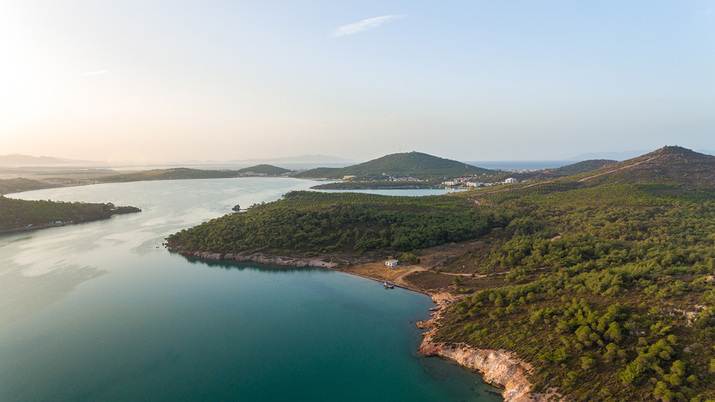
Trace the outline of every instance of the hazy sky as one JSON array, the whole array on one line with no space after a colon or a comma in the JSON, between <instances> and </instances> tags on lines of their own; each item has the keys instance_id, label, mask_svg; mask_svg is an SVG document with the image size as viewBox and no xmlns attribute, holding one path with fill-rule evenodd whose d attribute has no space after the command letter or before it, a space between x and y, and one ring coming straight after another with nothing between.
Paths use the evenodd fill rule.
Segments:
<instances>
[{"instance_id":1,"label":"hazy sky","mask_svg":"<svg viewBox=\"0 0 715 402\"><path fill-rule=\"evenodd\" d=\"M464 161L564 159L588 152L655 149L668 144L715 151L715 1L385 1L301 1L1 0L0 5L0 154L18 153L111 161L223 160L325 154L363 161L389 153L415 150Z\"/></svg>"}]
</instances>

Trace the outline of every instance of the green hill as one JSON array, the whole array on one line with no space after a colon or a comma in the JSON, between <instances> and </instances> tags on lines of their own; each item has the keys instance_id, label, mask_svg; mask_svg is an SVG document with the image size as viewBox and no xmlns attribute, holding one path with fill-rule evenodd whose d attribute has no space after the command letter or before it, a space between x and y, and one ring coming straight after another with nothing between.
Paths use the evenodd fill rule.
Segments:
<instances>
[{"instance_id":1,"label":"green hill","mask_svg":"<svg viewBox=\"0 0 715 402\"><path fill-rule=\"evenodd\" d=\"M258 175L275 176L279 176L291 172L291 170L271 165L265 164L261 164L237 170L236 172L242 175Z\"/></svg>"},{"instance_id":2,"label":"green hill","mask_svg":"<svg viewBox=\"0 0 715 402\"><path fill-rule=\"evenodd\" d=\"M358 179L383 180L388 176L401 177L411 177L421 179L432 179L451 178L463 176L477 176L486 179L504 175L503 173L477 167L453 160L438 157L418 152L390 154L370 161L342 168L318 168L299 173L296 177L341 179L346 176L354 176Z\"/></svg>"},{"instance_id":3,"label":"green hill","mask_svg":"<svg viewBox=\"0 0 715 402\"><path fill-rule=\"evenodd\" d=\"M489 212L483 213L469 207L469 201L463 198L451 197L430 197L384 196L355 193L331 193L302 191L287 193L281 201L252 206L246 213L226 215L167 237L171 247L187 252L198 251L207 251L219 253L265 253L275 255L311 255L336 252L358 255L365 253L376 253L381 255L387 252L404 251L433 246L449 242L463 241L488 233L491 228L502 221Z\"/></svg>"},{"instance_id":4,"label":"green hill","mask_svg":"<svg viewBox=\"0 0 715 402\"><path fill-rule=\"evenodd\" d=\"M459 299L442 311L435 337L437 341L483 349L510 351L530 365L529 378L536 392L556 391L567 400L715 400L715 162L715 158L678 147L665 147L648 154L585 173L542 182L484 188L450 195L412 198L354 194L288 193L282 200L252 207L245 213L229 215L170 236L171 245L179 250L312 256L339 261L356 261L356 255L383 256L405 252L424 259L424 271L405 276L404 280L427 291L442 292L449 288Z\"/></svg>"},{"instance_id":5,"label":"green hill","mask_svg":"<svg viewBox=\"0 0 715 402\"><path fill-rule=\"evenodd\" d=\"M676 184L696 186L715 186L715 156L703 154L678 146L667 146L644 155L624 161L611 164L583 174L579 176L580 182L587 183L591 185L607 183L645 183Z\"/></svg>"},{"instance_id":6,"label":"green hill","mask_svg":"<svg viewBox=\"0 0 715 402\"><path fill-rule=\"evenodd\" d=\"M128 206L122 206L118 207L110 203L103 203L57 202L46 200L32 201L7 198L0 195L0 233L8 231L33 229L105 219L117 214L140 212L139 208Z\"/></svg>"}]
</instances>

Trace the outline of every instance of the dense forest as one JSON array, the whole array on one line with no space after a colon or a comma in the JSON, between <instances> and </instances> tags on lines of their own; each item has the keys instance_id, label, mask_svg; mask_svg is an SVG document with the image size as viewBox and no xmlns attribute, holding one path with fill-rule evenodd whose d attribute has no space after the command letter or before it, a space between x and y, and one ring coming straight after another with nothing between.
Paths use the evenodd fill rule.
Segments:
<instances>
[{"instance_id":1,"label":"dense forest","mask_svg":"<svg viewBox=\"0 0 715 402\"><path fill-rule=\"evenodd\" d=\"M610 399L614 400L635 399L688 400L700 396L715 397L715 282L715 191L671 185L622 184L591 188L553 185L521 190L520 197L512 197L506 193L473 195L479 202L508 209L517 215L503 231L493 231L481 253L469 252L452 261L453 265L472 267L472 272L499 276L499 281L486 288L477 283L470 289L461 284L461 292L469 294L448 312L440 330L442 339L454 342L465 342L481 347L514 351L533 365L535 389L541 391L553 388L575 400Z\"/></svg>"},{"instance_id":2,"label":"dense forest","mask_svg":"<svg viewBox=\"0 0 715 402\"><path fill-rule=\"evenodd\" d=\"M530 376L535 391L554 389L571 400L713 400L715 394L715 158L677 147L667 147L633 160L610 164L589 173L537 183L482 189L445 196L419 197L391 197L360 194L289 193L281 201L253 206L245 213L229 215L168 237L175 246L204 251L335 256L405 252L420 257L428 247L466 240L470 246L426 271L434 276L448 271L467 275L449 277L450 289L462 298L445 312L437 338L452 343L464 342L475 347L510 350L535 367ZM419 273L406 279L416 281L428 274Z\"/></svg>"},{"instance_id":3,"label":"dense forest","mask_svg":"<svg viewBox=\"0 0 715 402\"><path fill-rule=\"evenodd\" d=\"M288 193L280 201L252 206L246 213L230 214L168 237L169 243L184 250L226 253L266 253L279 255L340 253L357 254L372 252L383 255L428 247L449 242L459 242L488 233L492 228L506 225L509 218L497 213L469 208L469 201L462 197L399 197L349 193L327 193L302 191Z\"/></svg>"},{"instance_id":4,"label":"dense forest","mask_svg":"<svg viewBox=\"0 0 715 402\"><path fill-rule=\"evenodd\" d=\"M142 211L136 207L123 206L117 207L110 203L103 203L57 202L46 200L32 201L12 199L0 196L0 232L22 229L27 229L107 219L114 215Z\"/></svg>"}]
</instances>

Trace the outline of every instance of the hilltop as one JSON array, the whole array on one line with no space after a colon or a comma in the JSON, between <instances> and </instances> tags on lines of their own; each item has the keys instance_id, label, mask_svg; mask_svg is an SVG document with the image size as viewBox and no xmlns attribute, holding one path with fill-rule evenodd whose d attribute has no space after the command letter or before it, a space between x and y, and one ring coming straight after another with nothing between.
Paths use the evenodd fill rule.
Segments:
<instances>
[{"instance_id":1,"label":"hilltop","mask_svg":"<svg viewBox=\"0 0 715 402\"><path fill-rule=\"evenodd\" d=\"M291 170L267 164L261 164L237 170L235 172L241 175L248 175L246 176L255 175L278 176L286 174L292 171Z\"/></svg>"},{"instance_id":2,"label":"hilltop","mask_svg":"<svg viewBox=\"0 0 715 402\"><path fill-rule=\"evenodd\" d=\"M504 175L500 172L481 168L453 160L442 158L418 152L392 154L355 165L342 168L317 168L302 172L296 177L340 179L346 176L354 176L358 179L384 180L391 176L396 177L411 177L417 179L438 179L465 176L478 176L484 178L491 178Z\"/></svg>"},{"instance_id":3,"label":"hilltop","mask_svg":"<svg viewBox=\"0 0 715 402\"><path fill-rule=\"evenodd\" d=\"M638 157L611 164L584 174L578 177L580 182L592 185L607 183L646 183L677 184L695 186L715 186L715 156L700 153L678 146L667 146Z\"/></svg>"}]
</instances>

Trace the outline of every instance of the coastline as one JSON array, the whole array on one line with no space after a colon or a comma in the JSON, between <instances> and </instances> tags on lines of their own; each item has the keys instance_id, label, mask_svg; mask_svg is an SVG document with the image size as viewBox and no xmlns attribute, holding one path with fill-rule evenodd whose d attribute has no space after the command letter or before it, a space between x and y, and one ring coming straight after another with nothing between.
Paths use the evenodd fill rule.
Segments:
<instances>
[{"instance_id":1,"label":"coastline","mask_svg":"<svg viewBox=\"0 0 715 402\"><path fill-rule=\"evenodd\" d=\"M456 298L451 294L445 292L432 295L432 300L437 306L430 319L416 323L418 327L427 330L423 335L423 339L418 350L421 355L429 357L436 356L453 361L465 368L479 372L485 382L503 389L502 394L506 402L525 402L529 401L540 402L563 398L554 392L549 394L531 393L532 383L528 380L527 375L532 369L530 365L506 350L492 350L475 348L463 343L456 344L441 342L434 339L441 322L441 314Z\"/></svg>"},{"instance_id":2,"label":"coastline","mask_svg":"<svg viewBox=\"0 0 715 402\"><path fill-rule=\"evenodd\" d=\"M534 401L539 402L563 398L554 392L549 394L531 393L531 382L526 378L531 368L529 364L519 359L508 351L480 349L464 344L453 344L437 341L434 338L440 323L442 311L457 298L449 293L431 293L423 289L405 283L395 286L426 295L431 297L436 306L431 308L431 319L415 323L419 329L426 329L417 352L426 357L436 356L450 360L469 370L478 371L485 382L503 389L502 394L506 402L519 402ZM165 245L183 256L210 261L224 261L255 262L263 264L297 267L316 267L329 269L382 283L383 279L372 277L343 269L337 263L324 261L319 258L306 259L276 256L270 257L260 253L247 255L196 251L192 252L182 250L174 245Z\"/></svg>"},{"instance_id":3,"label":"coastline","mask_svg":"<svg viewBox=\"0 0 715 402\"><path fill-rule=\"evenodd\" d=\"M116 212L106 217L102 217L95 219L91 219L75 221L64 221L57 223L54 222L34 225L21 227L17 227L6 229L0 229L0 235L14 233L19 233L32 231L50 228L68 226L100 221L110 219L116 215L120 215L132 213L141 212L141 209L134 207L129 207L133 210L128 210L124 212ZM123 208L129 208L127 207L120 207Z\"/></svg>"}]
</instances>

